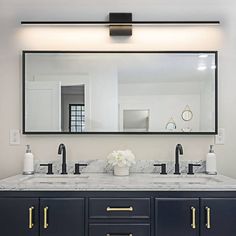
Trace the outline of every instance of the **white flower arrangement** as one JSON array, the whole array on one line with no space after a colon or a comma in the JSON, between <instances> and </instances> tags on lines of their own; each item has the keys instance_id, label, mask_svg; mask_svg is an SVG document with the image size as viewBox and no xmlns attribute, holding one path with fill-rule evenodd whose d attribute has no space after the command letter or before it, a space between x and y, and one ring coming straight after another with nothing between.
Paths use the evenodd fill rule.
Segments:
<instances>
[{"instance_id":1,"label":"white flower arrangement","mask_svg":"<svg viewBox=\"0 0 236 236\"><path fill-rule=\"evenodd\" d=\"M136 163L135 161L135 157L131 150L118 150L116 151L114 151L108 155L107 160L108 164L113 165L111 166L126 167L130 167L131 165Z\"/></svg>"}]
</instances>

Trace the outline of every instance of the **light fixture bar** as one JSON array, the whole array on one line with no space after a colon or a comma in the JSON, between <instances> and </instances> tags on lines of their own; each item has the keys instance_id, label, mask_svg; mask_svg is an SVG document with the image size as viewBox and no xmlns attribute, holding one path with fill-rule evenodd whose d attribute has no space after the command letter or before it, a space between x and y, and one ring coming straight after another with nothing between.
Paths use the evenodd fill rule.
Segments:
<instances>
[{"instance_id":1,"label":"light fixture bar","mask_svg":"<svg viewBox=\"0 0 236 236\"><path fill-rule=\"evenodd\" d=\"M128 25L132 24L133 25L219 25L220 23L220 21L142 21L122 22L102 21L21 21L21 25L105 25L110 26L111 24L114 25L123 25L127 24Z\"/></svg>"}]
</instances>

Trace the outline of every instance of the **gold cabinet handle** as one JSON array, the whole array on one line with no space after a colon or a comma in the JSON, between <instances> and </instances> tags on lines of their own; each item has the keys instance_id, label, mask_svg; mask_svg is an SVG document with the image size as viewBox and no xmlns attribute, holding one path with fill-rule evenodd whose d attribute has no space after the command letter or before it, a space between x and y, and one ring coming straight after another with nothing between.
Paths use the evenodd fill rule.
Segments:
<instances>
[{"instance_id":1,"label":"gold cabinet handle","mask_svg":"<svg viewBox=\"0 0 236 236\"><path fill-rule=\"evenodd\" d=\"M206 213L206 228L209 229L211 228L211 209L209 207L205 207Z\"/></svg>"},{"instance_id":2,"label":"gold cabinet handle","mask_svg":"<svg viewBox=\"0 0 236 236\"><path fill-rule=\"evenodd\" d=\"M113 208L114 207L107 207L106 211L107 209L107 212L124 211L131 212L133 211L133 207L131 206L129 207L125 207L127 208L119 207L121 208L117 207Z\"/></svg>"},{"instance_id":3,"label":"gold cabinet handle","mask_svg":"<svg viewBox=\"0 0 236 236\"><path fill-rule=\"evenodd\" d=\"M32 229L34 227L33 218L33 212L34 208L32 205L29 209L29 229Z\"/></svg>"},{"instance_id":4,"label":"gold cabinet handle","mask_svg":"<svg viewBox=\"0 0 236 236\"><path fill-rule=\"evenodd\" d=\"M49 225L48 224L48 207L45 207L44 210L44 229L47 229Z\"/></svg>"},{"instance_id":5,"label":"gold cabinet handle","mask_svg":"<svg viewBox=\"0 0 236 236\"><path fill-rule=\"evenodd\" d=\"M192 229L196 229L196 208L195 207L191 207L192 217L192 221L191 225Z\"/></svg>"},{"instance_id":6,"label":"gold cabinet handle","mask_svg":"<svg viewBox=\"0 0 236 236\"><path fill-rule=\"evenodd\" d=\"M134 235L130 233L128 234L108 234L110 233L106 234L106 236L127 236L125 235L129 236L133 236Z\"/></svg>"}]
</instances>

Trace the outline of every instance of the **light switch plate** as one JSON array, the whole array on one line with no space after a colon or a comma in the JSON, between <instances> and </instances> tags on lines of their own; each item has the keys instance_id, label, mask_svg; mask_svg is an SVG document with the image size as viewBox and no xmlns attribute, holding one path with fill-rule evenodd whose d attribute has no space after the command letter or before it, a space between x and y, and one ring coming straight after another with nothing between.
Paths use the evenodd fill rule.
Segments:
<instances>
[{"instance_id":1,"label":"light switch plate","mask_svg":"<svg viewBox=\"0 0 236 236\"><path fill-rule=\"evenodd\" d=\"M218 135L215 135L215 144L217 145L221 145L225 144L225 129L224 128L220 128L218 132Z\"/></svg>"},{"instance_id":2,"label":"light switch plate","mask_svg":"<svg viewBox=\"0 0 236 236\"><path fill-rule=\"evenodd\" d=\"M9 141L10 145L20 145L20 130L18 129L10 129Z\"/></svg>"}]
</instances>

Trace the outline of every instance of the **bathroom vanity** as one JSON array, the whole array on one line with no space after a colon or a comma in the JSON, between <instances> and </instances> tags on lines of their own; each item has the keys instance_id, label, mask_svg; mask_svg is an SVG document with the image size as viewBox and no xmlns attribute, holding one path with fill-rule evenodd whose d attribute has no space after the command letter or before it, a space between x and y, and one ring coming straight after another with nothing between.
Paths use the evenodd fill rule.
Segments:
<instances>
[{"instance_id":1,"label":"bathroom vanity","mask_svg":"<svg viewBox=\"0 0 236 236\"><path fill-rule=\"evenodd\" d=\"M128 177L115 177L111 174L98 173L90 174L86 173L78 176L72 175L64 176L60 175L48 176L44 175L26 176L19 175L0 181L0 223L1 235L8 236L63 236L67 235L72 236L170 236L236 236L236 180L222 176L209 176L202 174L191 176L184 175L178 176L170 175L162 176L155 174L132 174Z\"/></svg>"},{"instance_id":2,"label":"bathroom vanity","mask_svg":"<svg viewBox=\"0 0 236 236\"><path fill-rule=\"evenodd\" d=\"M218 100L218 53L214 51L99 51L22 51L22 95L23 133L28 135L67 134L177 134L216 135L218 127ZM59 145L58 154L62 154L62 172L53 171L54 163L37 163L48 167L48 171L31 176L19 175L0 181L0 236L211 236L236 236L236 180L221 176L208 176L204 174L194 174L192 169L202 165L190 163L181 166L189 167L188 174L180 175L179 154L183 154L182 145L176 145L175 171L166 173L166 163L151 162L151 171L145 173L145 161L138 163L142 173L137 173L137 164L130 176L124 177L114 177L110 171L98 172L101 163L100 159L94 166L96 171L79 173L81 165L73 163L73 168L67 176L65 146ZM153 166L162 167L162 176L154 173ZM91 162L87 168L91 170Z\"/></svg>"}]
</instances>

